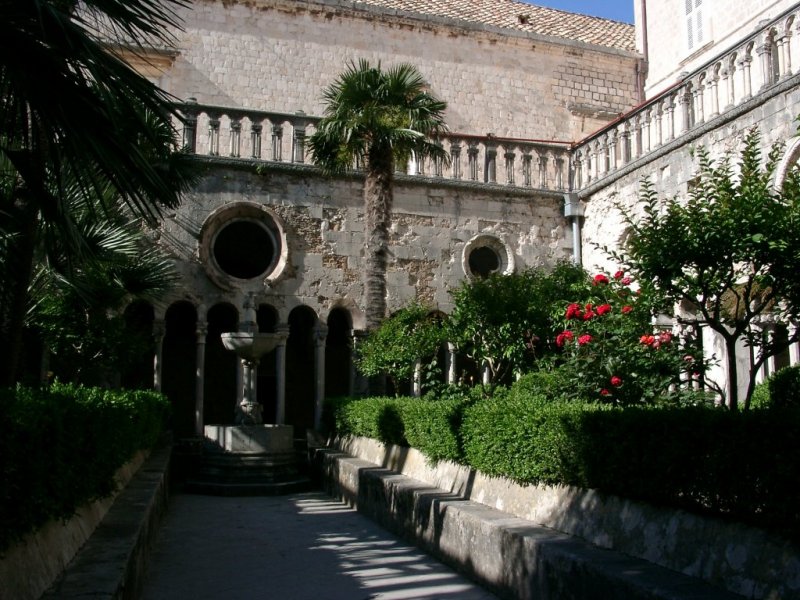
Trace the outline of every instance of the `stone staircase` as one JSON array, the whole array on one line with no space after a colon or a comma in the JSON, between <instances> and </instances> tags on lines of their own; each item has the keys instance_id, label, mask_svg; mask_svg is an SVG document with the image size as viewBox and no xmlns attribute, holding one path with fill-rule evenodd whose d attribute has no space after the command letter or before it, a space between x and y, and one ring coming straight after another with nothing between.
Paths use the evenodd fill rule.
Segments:
<instances>
[{"instance_id":1,"label":"stone staircase","mask_svg":"<svg viewBox=\"0 0 800 600\"><path fill-rule=\"evenodd\" d=\"M277 447L263 446L255 450L251 445L247 450L231 449L230 444L220 443L207 432L206 438L192 468L188 471L183 490L192 493L225 496L270 496L306 491L312 487L308 472L307 446L305 440L294 440L294 444L283 444Z\"/></svg>"}]
</instances>

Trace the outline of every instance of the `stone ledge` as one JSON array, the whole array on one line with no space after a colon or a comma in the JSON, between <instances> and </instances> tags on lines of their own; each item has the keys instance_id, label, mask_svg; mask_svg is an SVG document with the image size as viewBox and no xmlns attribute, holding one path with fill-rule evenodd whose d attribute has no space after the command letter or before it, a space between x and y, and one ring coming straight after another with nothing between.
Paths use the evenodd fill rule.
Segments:
<instances>
[{"instance_id":1,"label":"stone ledge","mask_svg":"<svg viewBox=\"0 0 800 600\"><path fill-rule=\"evenodd\" d=\"M383 467L425 483L440 492L447 492L522 519L529 524L541 526L583 539L598 547L612 549L727 588L733 592L755 598L775 598L800 597L800 548L788 541L756 528L604 495L594 491L565 486L522 486L501 478L492 478L460 465L444 462L433 465L414 449L384 445L370 438L349 438L335 439L336 448L364 460L367 468ZM347 482L351 489L358 490L358 482L354 479ZM350 501L355 503L358 497L350 497Z\"/></svg>"},{"instance_id":2,"label":"stone ledge","mask_svg":"<svg viewBox=\"0 0 800 600\"><path fill-rule=\"evenodd\" d=\"M114 477L118 491L110 496L79 507L73 517L68 520L52 520L5 551L0 558L0 599L26 600L39 598L55 581L89 538L110 509L118 495L135 475L147 458L147 452L141 451L117 471Z\"/></svg>"},{"instance_id":3,"label":"stone ledge","mask_svg":"<svg viewBox=\"0 0 800 600\"><path fill-rule=\"evenodd\" d=\"M42 598L64 600L87 597L102 599L138 599L141 594L142 577L146 568L149 550L153 542L168 499L168 472L171 454L171 446L166 446L153 451L150 457L126 487L117 497L113 505L92 536L58 580Z\"/></svg>"}]
</instances>

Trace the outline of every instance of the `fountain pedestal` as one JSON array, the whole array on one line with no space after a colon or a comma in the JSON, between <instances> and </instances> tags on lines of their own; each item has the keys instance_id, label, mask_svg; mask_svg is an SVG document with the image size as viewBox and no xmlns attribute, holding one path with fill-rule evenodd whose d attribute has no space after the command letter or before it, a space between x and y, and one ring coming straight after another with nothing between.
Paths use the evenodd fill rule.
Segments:
<instances>
[{"instance_id":1,"label":"fountain pedestal","mask_svg":"<svg viewBox=\"0 0 800 600\"><path fill-rule=\"evenodd\" d=\"M235 421L237 425L259 425L263 423L262 408L257 399L257 375L259 362L262 356L276 347L280 343L285 340L285 334L263 333L241 331L220 334L225 348L236 353L243 365L243 388L242 401Z\"/></svg>"}]
</instances>

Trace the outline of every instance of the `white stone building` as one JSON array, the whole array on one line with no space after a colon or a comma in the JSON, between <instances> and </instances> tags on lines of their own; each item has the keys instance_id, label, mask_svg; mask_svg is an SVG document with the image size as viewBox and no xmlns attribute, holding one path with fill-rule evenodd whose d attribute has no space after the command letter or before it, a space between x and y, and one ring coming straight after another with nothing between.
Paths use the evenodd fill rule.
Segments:
<instances>
[{"instance_id":1,"label":"white stone building","mask_svg":"<svg viewBox=\"0 0 800 600\"><path fill-rule=\"evenodd\" d=\"M798 4L765 0L635 0L637 29L629 25L503 0L195 0L173 49L155 49L129 60L183 103L185 141L195 152L204 174L179 210L168 216L158 233L159 242L177 258L183 285L162 305L143 311L158 332L157 383L174 399L177 432L188 434L204 423L231 423L241 378L234 356L222 349L218 334L239 328L245 301L257 310L259 330L286 332L286 341L259 368L259 387L267 422L281 414L297 428L313 427L323 396L351 393L357 386L350 356L353 338L362 327L363 180L358 174L330 180L308 163L304 144L322 110L321 93L348 62L364 58L384 64L413 63L424 74L433 93L448 102L447 121L452 133L442 142L452 157L452 165L412 164L397 176L388 279L390 311L416 297L445 312L451 307L448 291L478 270L513 271L574 256L588 268L609 266L594 244L618 246L623 228L612 204L621 199L635 203L641 176L653 177L659 193L683 193L694 171L689 148L701 142L717 154L736 147L747 127L760 126L766 144L792 138L800 96L792 65L800 66L800 42L792 39ZM687 23L700 23L689 48Z\"/></svg>"}]
</instances>

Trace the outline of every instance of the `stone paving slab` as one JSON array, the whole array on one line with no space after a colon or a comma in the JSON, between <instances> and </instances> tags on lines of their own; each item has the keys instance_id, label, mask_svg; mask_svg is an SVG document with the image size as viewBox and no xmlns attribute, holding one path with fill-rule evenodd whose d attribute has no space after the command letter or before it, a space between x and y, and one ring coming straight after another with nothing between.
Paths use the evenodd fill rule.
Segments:
<instances>
[{"instance_id":1,"label":"stone paving slab","mask_svg":"<svg viewBox=\"0 0 800 600\"><path fill-rule=\"evenodd\" d=\"M144 600L201 599L361 600L424 599L492 600L494 596L409 544L403 542L345 504L322 493L312 492L278 497L216 497L182 494L174 495L153 550L144 586Z\"/></svg>"}]
</instances>

